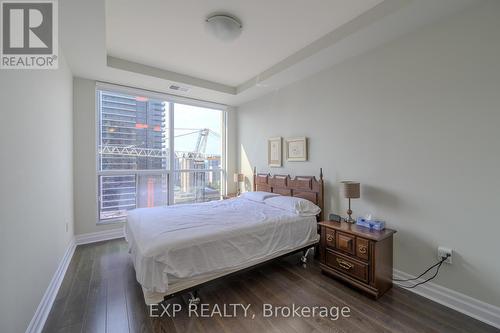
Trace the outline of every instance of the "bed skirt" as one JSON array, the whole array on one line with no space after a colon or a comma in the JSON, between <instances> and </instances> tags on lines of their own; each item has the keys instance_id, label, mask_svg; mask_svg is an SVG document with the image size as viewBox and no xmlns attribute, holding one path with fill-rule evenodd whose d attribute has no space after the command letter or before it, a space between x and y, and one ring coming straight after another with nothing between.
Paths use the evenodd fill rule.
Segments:
<instances>
[{"instance_id":1,"label":"bed skirt","mask_svg":"<svg viewBox=\"0 0 500 333\"><path fill-rule=\"evenodd\" d=\"M197 286L239 271L244 270L282 256L293 253L302 249L315 246L319 241L319 234L318 239L299 246L293 249L274 253L257 261L247 262L237 267L221 272L204 274L193 278L183 279L171 284L167 293L153 292L149 291L143 288L144 298L147 305L160 303L167 297L187 291Z\"/></svg>"}]
</instances>

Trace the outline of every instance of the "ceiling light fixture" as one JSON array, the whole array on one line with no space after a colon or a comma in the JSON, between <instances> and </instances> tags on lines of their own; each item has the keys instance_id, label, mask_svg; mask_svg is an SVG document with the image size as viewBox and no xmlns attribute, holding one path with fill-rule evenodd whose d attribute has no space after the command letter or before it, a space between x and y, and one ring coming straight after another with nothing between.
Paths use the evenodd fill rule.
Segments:
<instances>
[{"instance_id":1,"label":"ceiling light fixture","mask_svg":"<svg viewBox=\"0 0 500 333\"><path fill-rule=\"evenodd\" d=\"M237 38L241 34L242 30L242 26L241 21L237 18L233 16L226 14L215 14L210 16L206 20L206 26L207 30L217 38L225 42L229 42Z\"/></svg>"}]
</instances>

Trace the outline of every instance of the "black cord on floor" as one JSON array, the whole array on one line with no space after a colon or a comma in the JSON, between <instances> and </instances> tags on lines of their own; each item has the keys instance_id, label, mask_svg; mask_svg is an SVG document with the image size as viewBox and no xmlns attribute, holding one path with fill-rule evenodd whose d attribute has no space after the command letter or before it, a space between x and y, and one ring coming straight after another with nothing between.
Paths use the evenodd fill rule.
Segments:
<instances>
[{"instance_id":1,"label":"black cord on floor","mask_svg":"<svg viewBox=\"0 0 500 333\"><path fill-rule=\"evenodd\" d=\"M437 266L436 273L435 271L434 275L429 278L414 285L410 286L406 286L399 284L397 285L399 286L407 289L411 289L428 282L435 278L438 274L439 270L442 265L447 259L449 256L448 254L447 256L442 258L439 262L433 265L417 277L408 279L393 279L393 281L398 282L404 282L416 280L420 278L427 273L432 269Z\"/></svg>"},{"instance_id":2,"label":"black cord on floor","mask_svg":"<svg viewBox=\"0 0 500 333\"><path fill-rule=\"evenodd\" d=\"M393 281L400 282L404 282L416 280L420 278L428 272L433 268L441 264L442 261L439 261L430 267L421 274L418 276L414 278L404 279L393 279Z\"/></svg>"}]
</instances>

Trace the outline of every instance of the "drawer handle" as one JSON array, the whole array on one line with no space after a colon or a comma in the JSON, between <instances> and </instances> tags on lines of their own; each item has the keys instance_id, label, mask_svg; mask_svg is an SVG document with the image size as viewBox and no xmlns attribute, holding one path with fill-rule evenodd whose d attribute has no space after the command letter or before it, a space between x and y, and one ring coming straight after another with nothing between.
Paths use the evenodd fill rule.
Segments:
<instances>
[{"instance_id":1,"label":"drawer handle","mask_svg":"<svg viewBox=\"0 0 500 333\"><path fill-rule=\"evenodd\" d=\"M333 236L331 234L327 234L326 237L326 238L328 242L332 242L333 240Z\"/></svg>"},{"instance_id":2,"label":"drawer handle","mask_svg":"<svg viewBox=\"0 0 500 333\"><path fill-rule=\"evenodd\" d=\"M337 258L336 260L340 267L344 269L349 270L353 267L353 265L341 259Z\"/></svg>"},{"instance_id":3,"label":"drawer handle","mask_svg":"<svg viewBox=\"0 0 500 333\"><path fill-rule=\"evenodd\" d=\"M359 252L362 254L366 254L367 252L367 246L365 245L360 245L358 248Z\"/></svg>"}]
</instances>

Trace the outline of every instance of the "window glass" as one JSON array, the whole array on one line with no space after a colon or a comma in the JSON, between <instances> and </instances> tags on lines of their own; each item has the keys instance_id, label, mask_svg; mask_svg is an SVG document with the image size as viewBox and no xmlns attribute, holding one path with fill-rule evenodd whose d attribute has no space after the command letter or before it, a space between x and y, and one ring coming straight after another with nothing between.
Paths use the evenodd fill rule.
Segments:
<instances>
[{"instance_id":1,"label":"window glass","mask_svg":"<svg viewBox=\"0 0 500 333\"><path fill-rule=\"evenodd\" d=\"M222 140L223 112L219 110L210 109L180 104L174 104L174 132L175 162L174 169L178 170L197 169L220 169L222 165Z\"/></svg>"},{"instance_id":2,"label":"window glass","mask_svg":"<svg viewBox=\"0 0 500 333\"><path fill-rule=\"evenodd\" d=\"M99 220L107 220L118 219L126 217L128 210L139 208L148 208L167 205L168 201L168 178L166 174L148 175L138 175L133 174L129 175L105 176L99 176L98 180L99 186Z\"/></svg>"},{"instance_id":3,"label":"window glass","mask_svg":"<svg viewBox=\"0 0 500 333\"><path fill-rule=\"evenodd\" d=\"M221 181L222 171L198 171L194 172L186 171L175 172L173 181L174 187L174 204L185 203L190 203L203 202L215 200L219 200L221 197Z\"/></svg>"},{"instance_id":4,"label":"window glass","mask_svg":"<svg viewBox=\"0 0 500 333\"><path fill-rule=\"evenodd\" d=\"M100 131L99 162L100 170L137 170L168 169L168 102L152 99L141 96L134 96L116 93L100 91Z\"/></svg>"},{"instance_id":5,"label":"window glass","mask_svg":"<svg viewBox=\"0 0 500 333\"><path fill-rule=\"evenodd\" d=\"M224 191L224 151L225 119L224 111L175 103L160 99L148 97L147 93L140 95L127 94L108 90L97 90L98 108L97 173L98 195L98 221L123 220L130 209L154 207L171 204L201 202L219 199ZM170 138L172 138L174 150L170 151ZM169 127L169 120L173 118L173 126ZM170 169L170 161L174 162Z\"/></svg>"}]
</instances>

